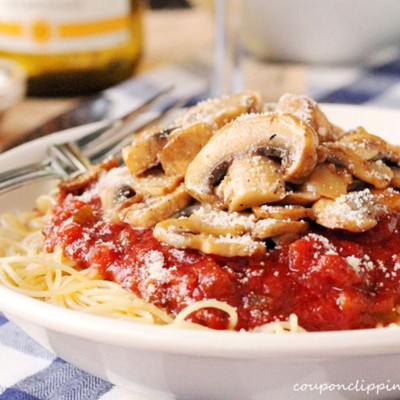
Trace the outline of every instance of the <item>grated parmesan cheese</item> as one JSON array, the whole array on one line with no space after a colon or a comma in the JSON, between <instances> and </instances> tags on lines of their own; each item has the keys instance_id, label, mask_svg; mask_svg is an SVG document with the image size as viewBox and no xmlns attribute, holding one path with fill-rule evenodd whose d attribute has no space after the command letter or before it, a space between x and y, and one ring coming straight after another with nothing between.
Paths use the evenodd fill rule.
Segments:
<instances>
[{"instance_id":1,"label":"grated parmesan cheese","mask_svg":"<svg viewBox=\"0 0 400 400\"><path fill-rule=\"evenodd\" d=\"M346 256L346 261L348 265L349 265L353 268L355 272L359 273L360 272L360 268L362 260L361 259L354 256L348 256L347 258Z\"/></svg>"},{"instance_id":2,"label":"grated parmesan cheese","mask_svg":"<svg viewBox=\"0 0 400 400\"><path fill-rule=\"evenodd\" d=\"M201 217L202 221L208 225L213 226L230 227L236 225L240 225L249 230L254 228L255 218L253 214L246 215L235 212L228 212L220 210L216 210L210 207L206 206L204 207L200 207L194 212L197 216Z\"/></svg>"},{"instance_id":3,"label":"grated parmesan cheese","mask_svg":"<svg viewBox=\"0 0 400 400\"><path fill-rule=\"evenodd\" d=\"M164 268L164 262L165 262L163 253L157 250L152 250L145 254L144 259L144 264L148 272L150 278L160 283L167 283L170 277L170 273L168 269Z\"/></svg>"}]
</instances>

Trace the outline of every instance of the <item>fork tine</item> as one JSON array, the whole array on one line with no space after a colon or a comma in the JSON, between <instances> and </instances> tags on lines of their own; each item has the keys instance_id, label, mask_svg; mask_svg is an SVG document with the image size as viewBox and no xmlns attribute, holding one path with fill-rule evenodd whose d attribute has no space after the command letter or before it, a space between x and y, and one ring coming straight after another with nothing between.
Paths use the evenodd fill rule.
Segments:
<instances>
[{"instance_id":1,"label":"fork tine","mask_svg":"<svg viewBox=\"0 0 400 400\"><path fill-rule=\"evenodd\" d=\"M74 143L63 143L59 144L54 144L49 146L48 152L51 157L52 161L58 163L58 167L66 171L74 172L78 170L79 171L83 172L90 168L91 164L87 158L79 149Z\"/></svg>"},{"instance_id":2,"label":"fork tine","mask_svg":"<svg viewBox=\"0 0 400 400\"><path fill-rule=\"evenodd\" d=\"M160 107L158 113L153 117L148 118L145 122L140 125L136 124L135 130L128 129L128 124L155 103L163 96L173 90L173 86L169 86L152 96L137 107L120 118L109 121L85 136L75 141L61 144L50 145L48 151L49 157L40 162L21 167L0 173L0 193L19 187L34 181L52 178L61 178L77 171L86 171L90 164L98 162L105 156L114 155L132 140L132 136L139 131L163 119L173 110L186 104L188 99L179 99L167 102Z\"/></svg>"},{"instance_id":3,"label":"fork tine","mask_svg":"<svg viewBox=\"0 0 400 400\"><path fill-rule=\"evenodd\" d=\"M48 151L54 165L58 170L63 170L67 173L78 171L85 172L91 165L91 163L84 153L86 153L85 149L92 148L104 142L118 132L120 128L124 126L136 118L173 89L173 86L168 86L161 90L121 117L112 121L105 126L100 128L94 132L79 139L74 142L69 142L58 144L50 145Z\"/></svg>"}]
</instances>

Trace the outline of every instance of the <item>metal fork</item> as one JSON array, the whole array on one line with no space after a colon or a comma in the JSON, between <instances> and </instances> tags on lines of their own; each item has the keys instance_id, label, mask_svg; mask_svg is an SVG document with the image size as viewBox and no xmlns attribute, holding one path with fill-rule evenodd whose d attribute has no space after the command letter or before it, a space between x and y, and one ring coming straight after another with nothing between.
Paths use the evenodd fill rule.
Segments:
<instances>
[{"instance_id":1,"label":"metal fork","mask_svg":"<svg viewBox=\"0 0 400 400\"><path fill-rule=\"evenodd\" d=\"M140 115L174 88L169 87L156 94L122 117L110 121L103 126L74 141L50 145L47 150L48 156L45 160L1 173L0 174L0 194L37 180L63 178L77 171L85 171L93 164L108 156L116 156L124 146L131 142L134 133L160 121L171 111L184 105L188 99L176 99L163 104L155 115L150 117L133 130L129 129L131 124Z\"/></svg>"}]
</instances>

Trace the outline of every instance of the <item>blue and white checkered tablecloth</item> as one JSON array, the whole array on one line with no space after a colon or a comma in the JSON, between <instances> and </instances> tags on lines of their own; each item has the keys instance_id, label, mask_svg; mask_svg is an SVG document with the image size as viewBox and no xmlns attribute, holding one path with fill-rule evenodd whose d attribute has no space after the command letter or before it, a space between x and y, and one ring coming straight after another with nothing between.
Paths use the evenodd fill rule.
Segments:
<instances>
[{"instance_id":1,"label":"blue and white checkered tablecloth","mask_svg":"<svg viewBox=\"0 0 400 400\"><path fill-rule=\"evenodd\" d=\"M15 325L0 314L0 400L112 400L116 399L137 400L157 400L153 398L144 398L142 394L136 394L115 386L78 369L44 349L25 334ZM400 108L400 54L396 54L382 61L375 61L367 65L356 67L311 67L307 73L307 95L320 102L366 104ZM108 94L118 106L119 113L125 111L124 106L149 95L152 91L168 82L174 82L178 88L180 97L189 95L196 99L200 99L207 89L207 69L197 63L188 63L177 66L173 66L144 75L109 91Z\"/></svg>"}]
</instances>

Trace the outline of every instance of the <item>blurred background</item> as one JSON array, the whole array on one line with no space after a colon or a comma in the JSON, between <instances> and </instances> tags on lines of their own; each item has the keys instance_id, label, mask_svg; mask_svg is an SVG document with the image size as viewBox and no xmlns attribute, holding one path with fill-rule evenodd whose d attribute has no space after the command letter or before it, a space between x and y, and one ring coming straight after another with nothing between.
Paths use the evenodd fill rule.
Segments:
<instances>
[{"instance_id":1,"label":"blurred background","mask_svg":"<svg viewBox=\"0 0 400 400\"><path fill-rule=\"evenodd\" d=\"M0 116L0 151L50 132L123 113L166 83L175 85L174 97L188 98L190 102L238 89L256 89L262 93L266 101L275 101L285 92L303 93L320 102L348 103L400 107L400 17L398 0L354 0L350 3L342 0L215 0L215 13L211 8L212 0L146 0L65 0L64 5L78 4L83 7L82 12L72 9L60 15L56 8L60 2L16 1L0 0ZM239 84L229 87L232 77L232 64L237 74ZM87 95L97 97L103 105L87 102ZM10 60L24 68L11 68ZM228 84L212 90L223 81ZM35 9L38 3L47 8Z\"/></svg>"},{"instance_id":2,"label":"blurred background","mask_svg":"<svg viewBox=\"0 0 400 400\"><path fill-rule=\"evenodd\" d=\"M154 9L167 8L177 8L188 7L190 6L188 2L183 0L150 0L150 7Z\"/></svg>"}]
</instances>

